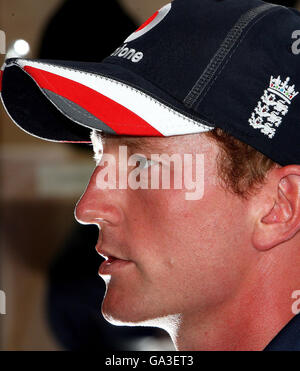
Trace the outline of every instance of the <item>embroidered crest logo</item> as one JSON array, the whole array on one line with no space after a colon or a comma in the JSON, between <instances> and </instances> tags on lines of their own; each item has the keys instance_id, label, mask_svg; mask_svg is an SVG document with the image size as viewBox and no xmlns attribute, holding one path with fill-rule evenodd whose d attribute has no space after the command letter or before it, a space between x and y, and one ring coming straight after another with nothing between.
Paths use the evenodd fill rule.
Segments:
<instances>
[{"instance_id":1,"label":"embroidered crest logo","mask_svg":"<svg viewBox=\"0 0 300 371\"><path fill-rule=\"evenodd\" d=\"M263 92L264 94L256 107L249 120L251 126L256 129L260 129L261 133L266 134L271 140L276 133L276 129L281 125L284 116L286 116L289 110L289 107L292 101L299 93L295 91L295 85L289 86L290 79L288 76L283 83L280 76L276 78L271 76L269 88Z\"/></svg>"}]
</instances>

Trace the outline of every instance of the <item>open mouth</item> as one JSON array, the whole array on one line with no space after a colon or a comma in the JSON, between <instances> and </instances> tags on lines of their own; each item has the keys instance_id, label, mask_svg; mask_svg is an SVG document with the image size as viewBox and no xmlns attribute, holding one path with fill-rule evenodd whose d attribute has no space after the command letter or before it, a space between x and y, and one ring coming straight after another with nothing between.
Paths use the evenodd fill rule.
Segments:
<instances>
[{"instance_id":1,"label":"open mouth","mask_svg":"<svg viewBox=\"0 0 300 371\"><path fill-rule=\"evenodd\" d=\"M108 257L105 257L106 261L106 264L111 264L115 261L118 260L122 260L115 257L111 256Z\"/></svg>"},{"instance_id":2,"label":"open mouth","mask_svg":"<svg viewBox=\"0 0 300 371\"><path fill-rule=\"evenodd\" d=\"M131 264L133 264L133 262L128 260L124 260L117 258L113 256L109 256L104 258L107 259L101 263L98 273L100 275L110 275L113 273L120 271Z\"/></svg>"}]
</instances>

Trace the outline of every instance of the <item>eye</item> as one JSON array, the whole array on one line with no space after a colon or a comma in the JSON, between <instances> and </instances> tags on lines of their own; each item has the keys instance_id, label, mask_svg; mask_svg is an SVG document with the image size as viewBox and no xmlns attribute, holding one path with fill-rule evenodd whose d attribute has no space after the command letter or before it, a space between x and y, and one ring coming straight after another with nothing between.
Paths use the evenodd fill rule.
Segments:
<instances>
[{"instance_id":1,"label":"eye","mask_svg":"<svg viewBox=\"0 0 300 371\"><path fill-rule=\"evenodd\" d=\"M154 164L154 161L150 160L145 157L140 156L136 156L136 158L137 166L142 169L146 169L150 167L150 166Z\"/></svg>"}]
</instances>

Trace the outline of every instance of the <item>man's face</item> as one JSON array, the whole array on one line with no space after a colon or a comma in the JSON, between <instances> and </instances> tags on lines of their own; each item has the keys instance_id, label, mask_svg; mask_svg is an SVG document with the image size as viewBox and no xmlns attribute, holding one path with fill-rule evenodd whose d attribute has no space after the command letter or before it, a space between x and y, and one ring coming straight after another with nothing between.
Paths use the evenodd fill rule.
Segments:
<instances>
[{"instance_id":1,"label":"man's face","mask_svg":"<svg viewBox=\"0 0 300 371\"><path fill-rule=\"evenodd\" d=\"M109 275L102 275L108 287L102 306L103 316L112 323L137 324L163 317L180 314L190 318L224 303L237 292L247 269L253 252L248 247L251 232L247 215L248 203L223 189L217 177L216 159L219 148L204 135L199 134L165 138L143 138L146 145L135 149L135 138L116 137L105 139L104 152L115 156L118 166L119 156L119 145L129 144L128 155L139 153L150 159L151 154L190 154L204 154L204 196L199 200L185 200L186 189L101 189L100 173L106 167L101 161L95 169L88 186L76 208L76 218L84 224L98 224L102 230L96 249L131 262L115 267ZM195 176L195 163L193 172Z\"/></svg>"}]
</instances>

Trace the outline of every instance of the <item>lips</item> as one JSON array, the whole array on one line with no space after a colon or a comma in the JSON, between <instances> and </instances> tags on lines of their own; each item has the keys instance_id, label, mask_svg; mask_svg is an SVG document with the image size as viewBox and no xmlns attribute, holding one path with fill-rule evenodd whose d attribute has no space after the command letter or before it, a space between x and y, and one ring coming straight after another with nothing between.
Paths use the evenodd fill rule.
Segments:
<instances>
[{"instance_id":1,"label":"lips","mask_svg":"<svg viewBox=\"0 0 300 371\"><path fill-rule=\"evenodd\" d=\"M105 257L105 261L107 265L109 265L113 263L118 260L120 261L124 261L125 262L130 261L128 260L120 259L113 256L108 256L110 257Z\"/></svg>"},{"instance_id":2,"label":"lips","mask_svg":"<svg viewBox=\"0 0 300 371\"><path fill-rule=\"evenodd\" d=\"M126 268L134 264L132 261L118 259L111 257L108 258L108 259L103 262L102 263L99 268L98 274L101 276L102 275L110 275L122 272L126 270Z\"/></svg>"},{"instance_id":3,"label":"lips","mask_svg":"<svg viewBox=\"0 0 300 371\"><path fill-rule=\"evenodd\" d=\"M116 253L116 254L112 252L107 251L102 248L97 244L96 246L96 250L98 254L102 256L107 262L107 263L111 263L115 260L117 260L130 261L124 257L123 257Z\"/></svg>"},{"instance_id":4,"label":"lips","mask_svg":"<svg viewBox=\"0 0 300 371\"><path fill-rule=\"evenodd\" d=\"M133 263L131 260L129 260L117 252L116 253L112 251L107 250L102 247L102 233L100 232L96 247L96 252L100 255L105 259L100 266L99 271L99 275L109 275Z\"/></svg>"}]
</instances>

